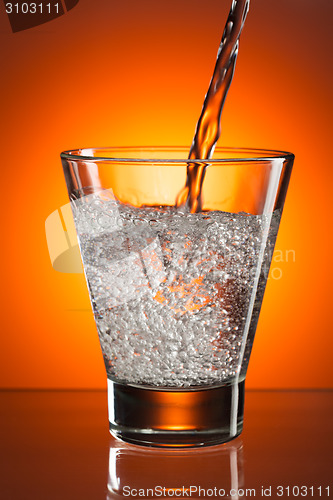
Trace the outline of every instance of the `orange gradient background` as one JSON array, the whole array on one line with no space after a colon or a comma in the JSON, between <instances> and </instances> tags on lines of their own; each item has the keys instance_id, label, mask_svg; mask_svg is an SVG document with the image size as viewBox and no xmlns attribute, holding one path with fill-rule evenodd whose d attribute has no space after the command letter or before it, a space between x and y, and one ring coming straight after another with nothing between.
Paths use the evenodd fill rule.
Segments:
<instances>
[{"instance_id":1,"label":"orange gradient background","mask_svg":"<svg viewBox=\"0 0 333 500\"><path fill-rule=\"evenodd\" d=\"M1 310L0 386L7 388L106 388L105 370L83 275L57 273L53 270L47 250L44 225L49 214L69 201L59 158L60 151L77 147L136 145L190 145L214 64L220 37L230 6L230 0L126 0L119 2L108 0L81 0L75 8L63 16L42 26L13 34L2 3L0 11L1 65L1 153ZM276 247L286 259L286 251L292 250L296 259L272 264L282 272L282 278L269 280L248 373L247 388L332 388L331 352L333 348L331 292L332 205L331 122L333 114L331 94L333 81L331 59L333 35L332 25L333 3L327 0L252 0L248 17L242 36L234 80L225 105L220 145L269 148L293 151L296 159Z\"/></svg>"}]
</instances>

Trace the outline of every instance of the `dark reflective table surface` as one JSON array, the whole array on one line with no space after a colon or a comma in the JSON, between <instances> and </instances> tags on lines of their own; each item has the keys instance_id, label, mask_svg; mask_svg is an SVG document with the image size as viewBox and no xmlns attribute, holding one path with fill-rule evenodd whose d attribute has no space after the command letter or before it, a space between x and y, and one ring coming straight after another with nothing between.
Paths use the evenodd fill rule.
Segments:
<instances>
[{"instance_id":1,"label":"dark reflective table surface","mask_svg":"<svg viewBox=\"0 0 333 500\"><path fill-rule=\"evenodd\" d=\"M0 391L0 500L110 500L114 498L254 498L333 498L332 435L333 391L254 391L248 390L245 399L244 431L239 438L224 445L190 450L163 450L133 446L114 439L108 432L106 391Z\"/></svg>"}]
</instances>

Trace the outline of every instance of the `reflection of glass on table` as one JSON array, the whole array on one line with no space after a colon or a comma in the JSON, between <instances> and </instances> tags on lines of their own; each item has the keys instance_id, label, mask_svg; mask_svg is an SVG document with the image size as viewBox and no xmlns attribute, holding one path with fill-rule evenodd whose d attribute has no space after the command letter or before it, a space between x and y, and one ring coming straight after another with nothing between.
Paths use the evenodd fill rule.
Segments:
<instances>
[{"instance_id":1,"label":"reflection of glass on table","mask_svg":"<svg viewBox=\"0 0 333 500\"><path fill-rule=\"evenodd\" d=\"M129 444L122 444L113 440L110 444L108 490L107 500L119 497L158 497L167 498L171 496L183 498L187 496L194 498L207 496L239 499L237 492L244 487L243 456L243 446L241 438L222 446L198 449L174 450L142 449Z\"/></svg>"}]
</instances>

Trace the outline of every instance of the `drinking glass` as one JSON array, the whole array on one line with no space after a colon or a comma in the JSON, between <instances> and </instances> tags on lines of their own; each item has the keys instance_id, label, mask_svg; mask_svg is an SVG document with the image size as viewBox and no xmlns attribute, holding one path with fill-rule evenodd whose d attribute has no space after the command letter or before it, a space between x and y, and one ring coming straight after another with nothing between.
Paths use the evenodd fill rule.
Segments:
<instances>
[{"instance_id":1,"label":"drinking glass","mask_svg":"<svg viewBox=\"0 0 333 500\"><path fill-rule=\"evenodd\" d=\"M187 147L139 148L94 148L65 151L61 156L85 274L107 373L108 389L109 427L112 434L126 441L142 445L182 447L212 445L227 441L239 435L243 425L244 391L245 378L294 157L287 152L251 149L216 148L213 159L191 159L191 164L196 164L206 171L201 191L201 211L193 214L186 204L176 207L175 202L185 185L189 163Z\"/></svg>"}]
</instances>

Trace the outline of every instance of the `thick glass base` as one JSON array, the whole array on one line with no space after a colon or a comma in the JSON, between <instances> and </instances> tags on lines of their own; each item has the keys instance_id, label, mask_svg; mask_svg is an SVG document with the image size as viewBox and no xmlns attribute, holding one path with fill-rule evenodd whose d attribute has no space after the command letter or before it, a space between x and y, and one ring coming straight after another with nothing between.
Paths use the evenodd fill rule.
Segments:
<instances>
[{"instance_id":1,"label":"thick glass base","mask_svg":"<svg viewBox=\"0 0 333 500\"><path fill-rule=\"evenodd\" d=\"M165 389L161 390L120 384L108 379L108 396L110 432L116 437L128 442L140 445L163 447L192 447L214 445L228 441L236 437L241 433L243 425L244 393L244 381L238 381L232 384L202 389L181 390Z\"/></svg>"}]
</instances>

